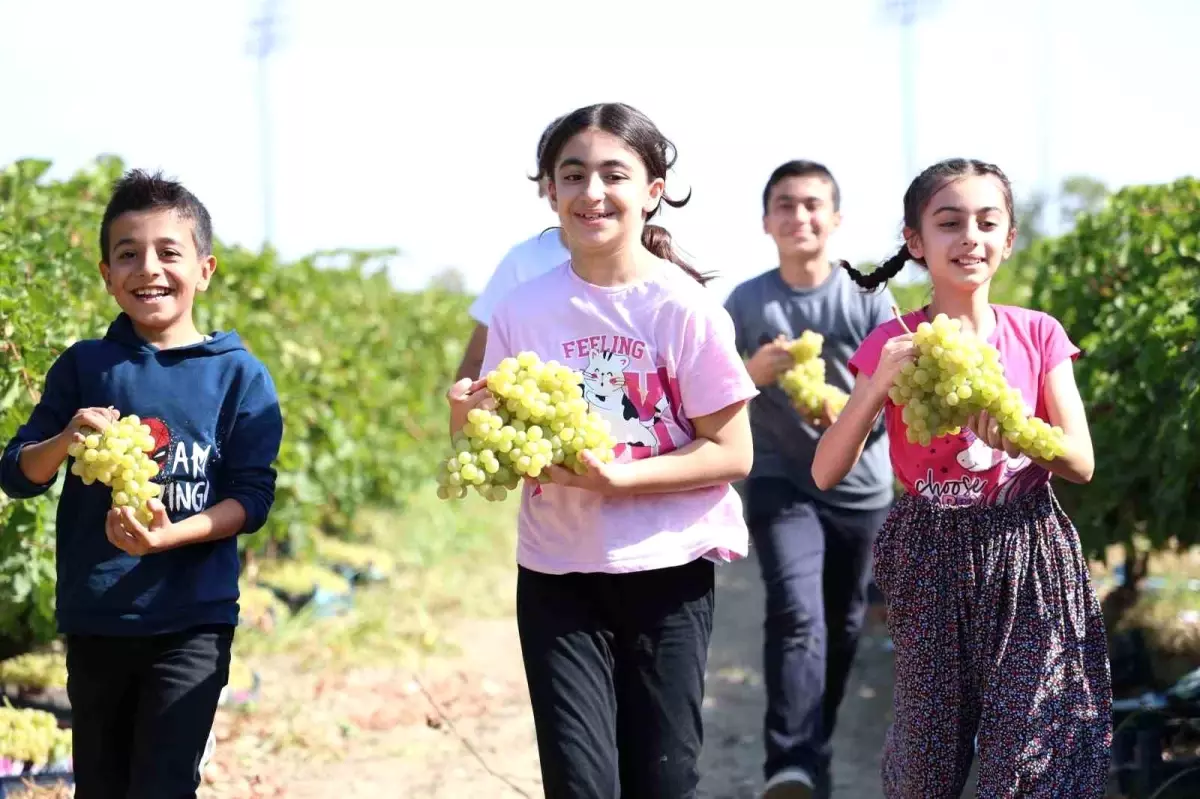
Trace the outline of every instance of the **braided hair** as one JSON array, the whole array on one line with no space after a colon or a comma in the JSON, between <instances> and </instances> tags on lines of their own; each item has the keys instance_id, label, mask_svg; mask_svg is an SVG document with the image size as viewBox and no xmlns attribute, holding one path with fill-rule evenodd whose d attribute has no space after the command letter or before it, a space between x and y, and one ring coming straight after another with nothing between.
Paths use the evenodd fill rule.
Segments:
<instances>
[{"instance_id":1,"label":"braided hair","mask_svg":"<svg viewBox=\"0 0 1200 799\"><path fill-rule=\"evenodd\" d=\"M904 227L911 231L919 231L921 216L932 197L948 183L965 177L982 176L994 176L1002 185L1010 220L1015 218L1011 185L1007 177L999 167L993 164L971 159L955 158L939 162L929 167L914 179L904 195ZM865 290L877 289L899 273L910 260L925 266L923 259L914 258L906 242L897 252L869 273L864 273L843 261L843 266L856 284Z\"/></svg>"}]
</instances>

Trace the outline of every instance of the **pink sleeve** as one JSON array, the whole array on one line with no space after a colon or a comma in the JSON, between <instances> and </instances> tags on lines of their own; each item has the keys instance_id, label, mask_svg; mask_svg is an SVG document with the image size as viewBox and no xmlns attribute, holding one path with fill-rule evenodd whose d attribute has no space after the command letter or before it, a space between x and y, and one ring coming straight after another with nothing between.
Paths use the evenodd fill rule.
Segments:
<instances>
[{"instance_id":1,"label":"pink sleeve","mask_svg":"<svg viewBox=\"0 0 1200 799\"><path fill-rule=\"evenodd\" d=\"M1060 322L1052 316L1043 315L1041 320L1039 342L1041 348L1044 367L1044 372L1048 373L1065 360L1069 358L1073 360L1080 356L1081 351L1071 340Z\"/></svg>"},{"instance_id":2,"label":"pink sleeve","mask_svg":"<svg viewBox=\"0 0 1200 799\"><path fill-rule=\"evenodd\" d=\"M899 330L897 325L885 323L874 329L864 340L847 364L849 370L853 376L857 377L860 372L866 377L870 377L877 367L883 346L893 335L889 327L895 326Z\"/></svg>"},{"instance_id":3,"label":"pink sleeve","mask_svg":"<svg viewBox=\"0 0 1200 799\"><path fill-rule=\"evenodd\" d=\"M686 323L684 337L676 370L683 410L687 417L696 418L714 413L736 403L754 398L758 393L736 348L733 323L728 313L719 306L698 310Z\"/></svg>"}]
</instances>

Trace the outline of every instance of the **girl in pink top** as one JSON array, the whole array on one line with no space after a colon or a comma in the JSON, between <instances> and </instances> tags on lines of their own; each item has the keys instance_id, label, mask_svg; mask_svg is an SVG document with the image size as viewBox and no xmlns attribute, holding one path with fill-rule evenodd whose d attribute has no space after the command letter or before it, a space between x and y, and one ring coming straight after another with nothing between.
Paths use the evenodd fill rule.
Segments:
<instances>
[{"instance_id":1,"label":"girl in pink top","mask_svg":"<svg viewBox=\"0 0 1200 799\"><path fill-rule=\"evenodd\" d=\"M901 411L886 394L902 366L913 358L913 339L896 320L881 325L866 339L848 366L858 376L847 406L820 442L811 471L820 488L838 483L856 459L874 419L884 412L893 466L906 491L894 507L875 544L874 578L885 596L896 655L894 723L888 733L883 766L884 795L898 799L959 797L978 746L980 797L1035 796L1102 797L1106 789L1111 739L1111 690L1105 629L1076 531L1052 493L1051 475L1082 484L1092 477L1094 459L1084 410L1071 367L1079 353L1058 321L1040 312L988 303L988 286L1000 263L1011 254L1015 233L1010 183L997 166L955 158L934 165L917 177L904 196L904 247L870 275L849 271L864 289L879 286L911 260L928 268L934 292L931 305L904 317L909 330L943 312L998 348L1008 382L1022 392L1030 412L1064 429L1066 453L1048 464L1025 454L1001 435L998 424L982 412L959 434L934 439L928 447L908 443Z\"/></svg>"},{"instance_id":2,"label":"girl in pink top","mask_svg":"<svg viewBox=\"0 0 1200 799\"><path fill-rule=\"evenodd\" d=\"M679 799L695 796L702 739L701 707L714 598L714 563L746 555L748 536L738 496L730 485L748 474L753 456L746 404L757 392L736 349L732 321L718 300L702 287L703 277L674 254L668 232L647 222L664 202L680 207L665 194L665 176L673 161L673 147L644 115L621 103L578 108L557 124L543 151L540 173L550 176L549 195L561 222L572 260L512 291L495 309L490 323L482 373L525 350L581 371L583 395L594 411L607 419L618 444L614 462L591 461L584 475L551 466L551 483L524 485L518 524L517 618L547 797L580 798L627 796ZM452 431L460 429L470 408L493 402L482 381L463 380L449 391Z\"/></svg>"}]
</instances>

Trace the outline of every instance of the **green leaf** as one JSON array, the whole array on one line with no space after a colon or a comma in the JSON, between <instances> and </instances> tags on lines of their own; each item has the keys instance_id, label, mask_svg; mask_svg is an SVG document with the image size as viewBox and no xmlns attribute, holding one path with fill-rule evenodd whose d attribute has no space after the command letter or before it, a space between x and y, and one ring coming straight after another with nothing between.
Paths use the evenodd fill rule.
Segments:
<instances>
[{"instance_id":1,"label":"green leaf","mask_svg":"<svg viewBox=\"0 0 1200 799\"><path fill-rule=\"evenodd\" d=\"M1200 542L1200 518L1188 510L1200 485L1200 448L1195 446L1195 433L1200 430L1200 349L1195 347L1200 303L1200 266L1193 258L1200 244L1200 182L1190 178L1159 186L1128 187L1112 195L1103 212L1081 215L1075 229L1063 236L1038 242L1037 248L1054 268L1053 276L1037 275L1030 304L1060 319L1069 334L1087 353L1075 366L1076 381L1086 405L1096 460L1095 478L1086 486L1056 482L1056 488L1069 510L1087 550L1096 553L1109 544L1132 540L1135 535L1147 535L1153 547L1190 546Z\"/></svg>"}]
</instances>

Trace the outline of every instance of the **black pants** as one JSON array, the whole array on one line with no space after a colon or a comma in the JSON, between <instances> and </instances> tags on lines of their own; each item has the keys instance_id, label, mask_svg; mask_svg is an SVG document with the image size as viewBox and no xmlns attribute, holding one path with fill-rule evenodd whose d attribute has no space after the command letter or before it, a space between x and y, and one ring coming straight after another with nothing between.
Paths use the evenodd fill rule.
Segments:
<instances>
[{"instance_id":1,"label":"black pants","mask_svg":"<svg viewBox=\"0 0 1200 799\"><path fill-rule=\"evenodd\" d=\"M67 635L68 696L71 701L76 799L194 799L201 780L199 765L212 726L221 690L227 683L234 628L229 625L212 625L164 635L141 637Z\"/></svg>"},{"instance_id":2,"label":"black pants","mask_svg":"<svg viewBox=\"0 0 1200 799\"><path fill-rule=\"evenodd\" d=\"M767 692L767 709L764 721L766 750L764 771L767 778L784 768L800 767L816 779L828 767L832 734L865 617L873 542L889 510L846 511L811 501L786 480L758 477L747 482L745 495L749 528L765 585L764 674Z\"/></svg>"},{"instance_id":3,"label":"black pants","mask_svg":"<svg viewBox=\"0 0 1200 799\"><path fill-rule=\"evenodd\" d=\"M697 763L702 747L702 707L704 679L714 608L714 563L698 559L684 566L617 575L594 573L548 575L521 568L518 575L517 617L537 736L545 796L552 799L688 799L695 797L699 776Z\"/></svg>"}]
</instances>

